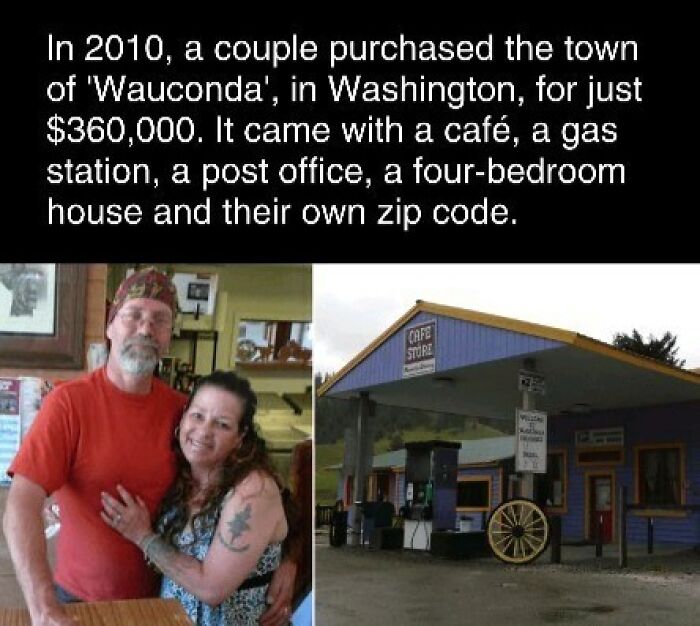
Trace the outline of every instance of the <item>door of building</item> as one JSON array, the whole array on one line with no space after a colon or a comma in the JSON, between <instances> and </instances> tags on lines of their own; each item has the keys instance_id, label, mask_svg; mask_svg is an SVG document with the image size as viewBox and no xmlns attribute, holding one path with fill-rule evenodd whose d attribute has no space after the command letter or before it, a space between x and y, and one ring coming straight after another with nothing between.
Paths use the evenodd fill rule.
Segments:
<instances>
[{"instance_id":1,"label":"door of building","mask_svg":"<svg viewBox=\"0 0 700 626\"><path fill-rule=\"evenodd\" d=\"M590 485L589 492L590 496L589 509L589 539L595 542L597 525L601 523L602 533L602 539L603 543L608 543L612 541L613 516L612 495L612 475L595 475L589 477Z\"/></svg>"},{"instance_id":2,"label":"door of building","mask_svg":"<svg viewBox=\"0 0 700 626\"><path fill-rule=\"evenodd\" d=\"M354 504L353 498L354 496L354 476L347 476L345 485L344 502L345 506L350 506Z\"/></svg>"},{"instance_id":3,"label":"door of building","mask_svg":"<svg viewBox=\"0 0 700 626\"><path fill-rule=\"evenodd\" d=\"M376 500L379 500L380 496L381 495L385 501L391 501L393 493L392 492L391 479L392 477L390 472L378 472L376 480Z\"/></svg>"}]
</instances>

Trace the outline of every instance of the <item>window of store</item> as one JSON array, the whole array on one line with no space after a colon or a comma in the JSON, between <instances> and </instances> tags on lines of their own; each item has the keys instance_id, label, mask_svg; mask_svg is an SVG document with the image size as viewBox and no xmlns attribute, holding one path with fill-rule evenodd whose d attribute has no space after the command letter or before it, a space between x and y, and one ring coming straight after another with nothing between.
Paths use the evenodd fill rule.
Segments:
<instances>
[{"instance_id":1,"label":"window of store","mask_svg":"<svg viewBox=\"0 0 700 626\"><path fill-rule=\"evenodd\" d=\"M637 492L637 502L642 505L650 507L669 507L680 506L684 504L684 492L683 485L685 473L685 450L683 444L657 444L659 445L638 446L636 450L635 476Z\"/></svg>"},{"instance_id":2,"label":"window of store","mask_svg":"<svg viewBox=\"0 0 700 626\"><path fill-rule=\"evenodd\" d=\"M547 472L538 483L538 489L537 500L545 505L550 513L562 513L566 512L567 468L566 452L563 450L559 451L551 450L547 456Z\"/></svg>"},{"instance_id":3,"label":"window of store","mask_svg":"<svg viewBox=\"0 0 700 626\"><path fill-rule=\"evenodd\" d=\"M459 478L457 488L457 511L463 512L470 511L490 511L491 505L491 476L469 476Z\"/></svg>"}]
</instances>

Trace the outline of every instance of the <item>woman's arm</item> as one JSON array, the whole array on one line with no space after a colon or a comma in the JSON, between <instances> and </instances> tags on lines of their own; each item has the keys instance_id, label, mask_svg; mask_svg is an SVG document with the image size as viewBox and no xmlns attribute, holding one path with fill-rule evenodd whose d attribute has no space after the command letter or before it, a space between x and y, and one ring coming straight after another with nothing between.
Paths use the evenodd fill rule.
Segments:
<instances>
[{"instance_id":1,"label":"woman's arm","mask_svg":"<svg viewBox=\"0 0 700 626\"><path fill-rule=\"evenodd\" d=\"M123 504L106 494L103 498L105 509L103 519L128 539L146 549L148 558L168 577L207 604L216 605L232 595L253 569L268 543L284 538L286 526L278 487L272 478L254 471L237 486L234 494L227 496L212 542L204 561L183 554L152 532L148 512L140 498L135 499L121 487L117 488L122 499Z\"/></svg>"}]
</instances>

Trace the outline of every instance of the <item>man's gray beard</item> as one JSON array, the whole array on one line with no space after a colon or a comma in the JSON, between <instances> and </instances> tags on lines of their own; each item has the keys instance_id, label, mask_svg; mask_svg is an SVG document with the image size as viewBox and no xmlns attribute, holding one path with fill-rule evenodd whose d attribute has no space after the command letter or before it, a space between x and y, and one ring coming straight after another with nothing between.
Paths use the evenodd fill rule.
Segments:
<instances>
[{"instance_id":1,"label":"man's gray beard","mask_svg":"<svg viewBox=\"0 0 700 626\"><path fill-rule=\"evenodd\" d=\"M159 360L155 349L152 356L148 356L134 355L130 354L128 349L124 349L119 356L120 367L127 373L136 376L144 376L148 374L152 374Z\"/></svg>"}]
</instances>

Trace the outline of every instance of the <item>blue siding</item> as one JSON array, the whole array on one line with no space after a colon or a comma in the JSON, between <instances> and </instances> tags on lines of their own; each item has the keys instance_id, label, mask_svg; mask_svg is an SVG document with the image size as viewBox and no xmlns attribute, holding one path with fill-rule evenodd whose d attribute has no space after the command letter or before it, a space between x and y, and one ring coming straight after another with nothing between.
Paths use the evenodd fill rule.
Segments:
<instances>
[{"instance_id":1,"label":"blue siding","mask_svg":"<svg viewBox=\"0 0 700 626\"><path fill-rule=\"evenodd\" d=\"M404 347L404 329L433 319L437 321L436 372L446 371L455 368L557 348L565 345L560 342L438 315L421 312L400 328L386 341L329 389L329 394L363 388L402 379Z\"/></svg>"},{"instance_id":2,"label":"blue siding","mask_svg":"<svg viewBox=\"0 0 700 626\"><path fill-rule=\"evenodd\" d=\"M659 443L684 443L686 452L686 474L684 478L686 504L700 505L700 401L674 405L610 411L574 416L569 415L551 417L549 425L549 445L564 446L568 449L567 513L563 517L562 531L564 539L577 540L584 538L585 528L585 472L608 468L603 466L577 467L574 443L574 431L578 429L616 427L624 427L624 464L609 467L615 475L616 500L620 486L626 486L628 490L628 501L633 503L635 495L634 456L635 446ZM700 545L700 511L679 518L667 517L655 518L655 541L661 543L672 543ZM646 541L646 518L629 513L628 522L628 540L632 543L642 543Z\"/></svg>"}]
</instances>

